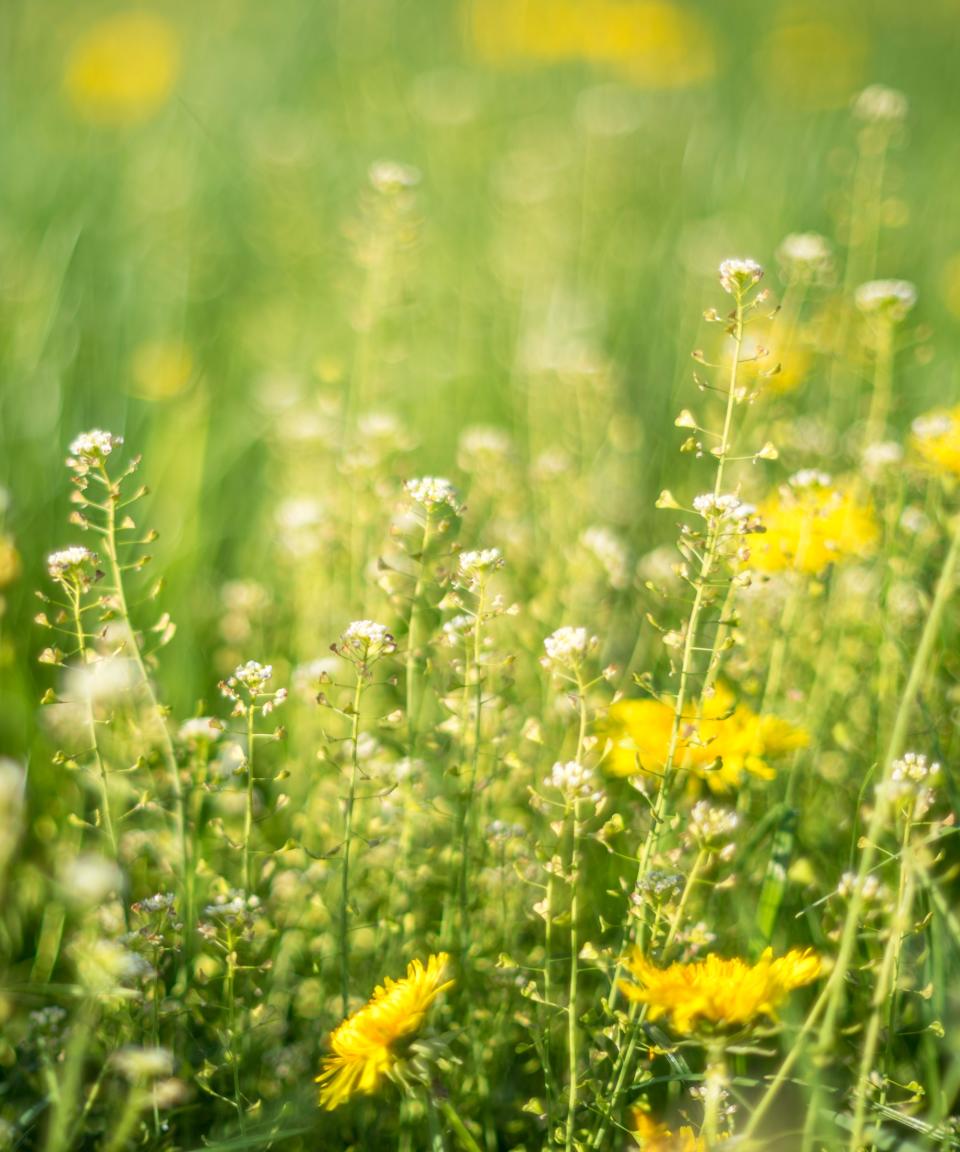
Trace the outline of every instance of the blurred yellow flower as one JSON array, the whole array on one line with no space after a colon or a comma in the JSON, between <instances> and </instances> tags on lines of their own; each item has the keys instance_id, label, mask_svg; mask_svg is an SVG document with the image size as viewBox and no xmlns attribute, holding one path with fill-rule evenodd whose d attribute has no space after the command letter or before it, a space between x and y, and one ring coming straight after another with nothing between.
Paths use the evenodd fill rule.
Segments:
<instances>
[{"instance_id":1,"label":"blurred yellow flower","mask_svg":"<svg viewBox=\"0 0 960 1152\"><path fill-rule=\"evenodd\" d=\"M683 1126L675 1133L665 1124L653 1120L646 1112L639 1108L634 1108L631 1113L631 1131L640 1147L646 1152L706 1152L706 1143L704 1139L695 1135L690 1126Z\"/></svg>"},{"instance_id":2,"label":"blurred yellow flower","mask_svg":"<svg viewBox=\"0 0 960 1152\"><path fill-rule=\"evenodd\" d=\"M806 746L809 738L807 732L771 715L759 715L744 704L737 704L731 691L722 685L704 704L698 719L698 704L692 703L685 707L674 764L707 783L712 792L726 792L737 786L746 772L763 779L772 779L775 773L769 762L791 750ZM607 731L613 742L606 769L614 775L629 776L643 771L661 773L667 760L675 710L670 704L655 700L626 699L612 705L608 712Z\"/></svg>"},{"instance_id":3,"label":"blurred yellow flower","mask_svg":"<svg viewBox=\"0 0 960 1152\"><path fill-rule=\"evenodd\" d=\"M179 70L180 49L176 33L168 22L148 12L137 10L116 14L92 26L72 45L66 64L64 83L67 94L76 112L83 118L92 122L124 124L146 119L160 108L169 97Z\"/></svg>"},{"instance_id":4,"label":"blurred yellow flower","mask_svg":"<svg viewBox=\"0 0 960 1152\"><path fill-rule=\"evenodd\" d=\"M144 398L152 400L166 399L177 395L187 387L193 376L193 359L188 348L175 341L152 341L141 345L135 350L132 360L132 391Z\"/></svg>"},{"instance_id":5,"label":"blurred yellow flower","mask_svg":"<svg viewBox=\"0 0 960 1152\"><path fill-rule=\"evenodd\" d=\"M755 59L757 72L772 96L806 109L823 110L846 107L852 93L862 82L868 47L861 31L852 24L842 27L827 20L808 19L802 8L797 10L797 18L776 27L764 38Z\"/></svg>"},{"instance_id":6,"label":"blurred yellow flower","mask_svg":"<svg viewBox=\"0 0 960 1152\"><path fill-rule=\"evenodd\" d=\"M827 475L815 472L801 472L776 494L758 506L758 513L766 531L751 538L749 568L767 572L793 570L817 575L832 564L861 558L872 553L878 537L878 528L872 509L858 501L851 492L835 487Z\"/></svg>"},{"instance_id":7,"label":"blurred yellow flower","mask_svg":"<svg viewBox=\"0 0 960 1152\"><path fill-rule=\"evenodd\" d=\"M21 566L20 557L12 537L6 534L0 534L0 588L4 588L15 581L20 574Z\"/></svg>"},{"instance_id":8,"label":"blurred yellow flower","mask_svg":"<svg viewBox=\"0 0 960 1152\"><path fill-rule=\"evenodd\" d=\"M912 425L911 445L928 467L939 473L960 476L960 405L948 410L941 409L926 414L916 419Z\"/></svg>"},{"instance_id":9,"label":"blurred yellow flower","mask_svg":"<svg viewBox=\"0 0 960 1152\"><path fill-rule=\"evenodd\" d=\"M356 1094L371 1094L380 1087L384 1079L397 1077L400 1072L405 1049L421 1030L429 1008L437 996L452 985L453 981L444 978L448 955L440 953L429 957L426 966L417 958L408 966L406 976L396 981L386 977L383 985L376 988L368 1004L354 1013L335 1029L330 1038L332 1054L323 1060L323 1070L315 1080L320 1085L319 1104L327 1110L334 1110Z\"/></svg>"},{"instance_id":10,"label":"blurred yellow flower","mask_svg":"<svg viewBox=\"0 0 960 1152\"><path fill-rule=\"evenodd\" d=\"M802 333L796 327L790 328L774 321L752 323L745 332L740 354L738 378L743 385L760 386L763 392L781 394L792 392L804 383L812 364L812 356L809 348L805 346ZM722 354L724 368L729 373L731 351L727 347ZM779 366L779 371L772 375L763 376Z\"/></svg>"},{"instance_id":11,"label":"blurred yellow flower","mask_svg":"<svg viewBox=\"0 0 960 1152\"><path fill-rule=\"evenodd\" d=\"M578 0L486 0L473 0L471 7L471 30L479 56L489 63L500 66L525 62L554 62L582 59L611 69L629 83L644 89L679 89L703 83L715 75L716 53L710 29L692 9L667 0L601 0L588 4Z\"/></svg>"},{"instance_id":12,"label":"blurred yellow flower","mask_svg":"<svg viewBox=\"0 0 960 1152\"><path fill-rule=\"evenodd\" d=\"M793 990L817 980L822 962L811 950L793 950L775 960L769 947L752 967L739 959L724 959L710 954L704 961L671 964L667 969L657 968L637 950L628 961L627 967L638 983L623 981L620 986L629 999L648 1005L648 1018L653 1021L666 1016L675 1032L685 1035L695 1031L710 1033L740 1031L764 1017L776 1021L778 1009Z\"/></svg>"}]
</instances>

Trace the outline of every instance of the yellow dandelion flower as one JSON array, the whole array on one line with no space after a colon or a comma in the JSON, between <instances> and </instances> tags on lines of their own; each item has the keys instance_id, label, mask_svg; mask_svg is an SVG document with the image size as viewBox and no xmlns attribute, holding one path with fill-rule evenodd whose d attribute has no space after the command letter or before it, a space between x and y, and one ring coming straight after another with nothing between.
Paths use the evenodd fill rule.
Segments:
<instances>
[{"instance_id":1,"label":"yellow dandelion flower","mask_svg":"<svg viewBox=\"0 0 960 1152\"><path fill-rule=\"evenodd\" d=\"M697 1137L689 1126L681 1126L675 1133L665 1124L653 1120L646 1112L639 1108L634 1108L631 1112L631 1130L637 1142L645 1152L706 1152L706 1143L703 1137Z\"/></svg>"},{"instance_id":2,"label":"yellow dandelion flower","mask_svg":"<svg viewBox=\"0 0 960 1152\"><path fill-rule=\"evenodd\" d=\"M829 477L818 473L800 473L778 493L758 506L758 513L766 531L751 538L749 567L766 572L794 570L816 575L832 564L860 559L873 553L878 537L878 528L872 509L858 501L852 493L833 486Z\"/></svg>"},{"instance_id":3,"label":"yellow dandelion flower","mask_svg":"<svg viewBox=\"0 0 960 1152\"><path fill-rule=\"evenodd\" d=\"M763 393L787 394L796 390L806 381L812 367L813 357L804 335L798 328L773 321L756 323L747 330L739 355L738 376L742 384L760 388ZM721 362L728 374L731 363L731 350L724 348ZM771 375L763 375L773 371L778 365L780 370Z\"/></svg>"},{"instance_id":4,"label":"yellow dandelion flower","mask_svg":"<svg viewBox=\"0 0 960 1152\"><path fill-rule=\"evenodd\" d=\"M66 92L76 112L86 120L102 123L132 123L148 118L165 103L177 78L180 52L176 33L168 21L144 11L129 11L112 16L92 26L72 47L67 60L64 81Z\"/></svg>"},{"instance_id":5,"label":"yellow dandelion flower","mask_svg":"<svg viewBox=\"0 0 960 1152\"><path fill-rule=\"evenodd\" d=\"M937 473L960 476L960 406L947 410L939 410L925 414L913 422L911 445L928 467Z\"/></svg>"},{"instance_id":6,"label":"yellow dandelion flower","mask_svg":"<svg viewBox=\"0 0 960 1152\"><path fill-rule=\"evenodd\" d=\"M731 691L720 685L712 697L704 701L698 717L698 705L693 703L685 707L674 763L707 783L712 791L720 793L728 791L740 784L745 772L763 779L771 779L775 774L770 761L808 743L807 732L773 715L759 715L744 704L737 704ZM629 699L614 704L608 712L607 731L613 742L607 762L607 770L615 775L628 776L643 771L662 772L668 755L675 708L661 701Z\"/></svg>"},{"instance_id":7,"label":"yellow dandelion flower","mask_svg":"<svg viewBox=\"0 0 960 1152\"><path fill-rule=\"evenodd\" d=\"M666 1016L675 1032L685 1035L695 1031L712 1033L741 1031L763 1018L777 1020L777 1011L793 990L815 981L821 970L821 959L810 950L794 949L776 960L769 947L752 967L740 959L722 959L714 954L694 963L676 963L660 970L637 950L626 964L638 983L624 982L620 986L629 999L648 1005L648 1018L653 1021Z\"/></svg>"},{"instance_id":8,"label":"yellow dandelion flower","mask_svg":"<svg viewBox=\"0 0 960 1152\"><path fill-rule=\"evenodd\" d=\"M377 987L368 1003L341 1023L330 1036L331 1055L324 1059L321 1074L315 1079L320 1086L319 1104L328 1110L334 1110L356 1094L371 1094L379 1088L385 1078L394 1078L399 1074L407 1048L422 1029L428 1010L435 999L454 983L444 978L448 955L440 953L429 957L425 966L418 958L410 963L405 977L398 980L386 978L383 985Z\"/></svg>"},{"instance_id":9,"label":"yellow dandelion flower","mask_svg":"<svg viewBox=\"0 0 960 1152\"><path fill-rule=\"evenodd\" d=\"M638 88L666 90L681 89L706 82L715 74L716 55L711 31L694 11L670 0L605 0L587 5L578 0L528 0L522 5L512 0L475 0L470 6L472 37L478 53L486 62L499 66L528 62L543 63L584 60L613 71Z\"/></svg>"}]
</instances>

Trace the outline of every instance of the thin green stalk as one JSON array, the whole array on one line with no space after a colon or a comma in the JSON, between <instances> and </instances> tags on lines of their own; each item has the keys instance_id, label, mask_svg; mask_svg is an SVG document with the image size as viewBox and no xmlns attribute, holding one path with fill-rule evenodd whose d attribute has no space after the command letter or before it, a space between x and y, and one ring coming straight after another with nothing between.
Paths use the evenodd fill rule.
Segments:
<instances>
[{"instance_id":1,"label":"thin green stalk","mask_svg":"<svg viewBox=\"0 0 960 1152\"><path fill-rule=\"evenodd\" d=\"M863 443L864 447L881 441L886 433L887 421L892 400L894 352L894 325L889 318L880 318L876 326L876 342L873 388Z\"/></svg>"},{"instance_id":2,"label":"thin green stalk","mask_svg":"<svg viewBox=\"0 0 960 1152\"><path fill-rule=\"evenodd\" d=\"M247 731L247 752L245 802L245 813L243 835L244 880L246 895L253 895L255 890L252 866L251 843L254 813L254 754L255 732L255 705L252 700L246 707Z\"/></svg>"},{"instance_id":3,"label":"thin green stalk","mask_svg":"<svg viewBox=\"0 0 960 1152\"><path fill-rule=\"evenodd\" d=\"M357 786L360 773L358 747L360 724L360 710L363 688L363 671L358 668L353 702L351 740L352 750L350 783L345 812L345 823L341 880L340 925L340 976L342 1013L345 1018L349 1011L349 976L350 954L349 929L349 901L350 867L353 827L353 820Z\"/></svg>"},{"instance_id":4,"label":"thin green stalk","mask_svg":"<svg viewBox=\"0 0 960 1152\"><path fill-rule=\"evenodd\" d=\"M576 1112L578 1104L578 1042L579 1036L577 1012L579 967L579 942L578 927L579 905L578 894L580 859L580 799L574 799L572 805L571 851L569 867L569 880L571 887L570 916L570 961L567 1002L568 1091L565 1136L565 1152L572 1152L574 1144Z\"/></svg>"},{"instance_id":5,"label":"thin green stalk","mask_svg":"<svg viewBox=\"0 0 960 1152\"><path fill-rule=\"evenodd\" d=\"M482 1152L480 1146L471 1134L448 1098L439 1102L438 1106L439 1110L449 1125L461 1146L464 1152Z\"/></svg>"},{"instance_id":6,"label":"thin green stalk","mask_svg":"<svg viewBox=\"0 0 960 1152\"><path fill-rule=\"evenodd\" d=\"M877 978L871 1005L871 1013L864 1036L857 1082L853 1120L848 1148L850 1152L857 1152L862 1146L870 1079L878 1046L881 1026L885 1015L888 1028L892 1030L896 995L896 974L899 970L903 939L908 927L915 891L915 880L910 861L910 840L912 821L907 818L901 842L899 878L897 900L890 926L890 931ZM888 1044L891 1038L888 1031Z\"/></svg>"},{"instance_id":7,"label":"thin green stalk","mask_svg":"<svg viewBox=\"0 0 960 1152\"><path fill-rule=\"evenodd\" d=\"M85 683L80 687L84 697L86 718L90 742L101 790L101 813L113 860L118 863L118 844L111 811L107 768L99 745L94 714L91 685ZM81 594L79 587L73 586L67 589L71 602L79 658L86 677L91 667L82 615ZM124 904L125 917L128 912Z\"/></svg>"}]
</instances>

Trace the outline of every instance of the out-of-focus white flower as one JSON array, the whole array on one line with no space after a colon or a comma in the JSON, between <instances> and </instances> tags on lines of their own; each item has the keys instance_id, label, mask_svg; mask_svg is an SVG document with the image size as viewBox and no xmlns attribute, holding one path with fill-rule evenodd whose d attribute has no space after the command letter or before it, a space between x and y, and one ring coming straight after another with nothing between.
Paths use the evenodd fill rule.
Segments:
<instances>
[{"instance_id":1,"label":"out-of-focus white flower","mask_svg":"<svg viewBox=\"0 0 960 1152\"><path fill-rule=\"evenodd\" d=\"M460 579L473 588L477 587L504 564L503 556L498 548L485 549L462 552L458 560L458 571Z\"/></svg>"},{"instance_id":2,"label":"out-of-focus white flower","mask_svg":"<svg viewBox=\"0 0 960 1152\"><path fill-rule=\"evenodd\" d=\"M424 477L412 479L406 482L405 489L411 500L423 507L428 513L432 513L443 507L447 507L454 512L459 512L459 502L456 490L449 480L441 477Z\"/></svg>"},{"instance_id":3,"label":"out-of-focus white flower","mask_svg":"<svg viewBox=\"0 0 960 1152\"><path fill-rule=\"evenodd\" d=\"M890 126L902 123L908 115L909 103L905 93L885 85L875 84L864 88L854 99L852 107L854 116L863 122Z\"/></svg>"},{"instance_id":4,"label":"out-of-focus white flower","mask_svg":"<svg viewBox=\"0 0 960 1152\"><path fill-rule=\"evenodd\" d=\"M68 667L65 677L65 697L73 702L108 703L124 696L138 683L140 672L136 661L130 658L111 656L97 659L90 663Z\"/></svg>"},{"instance_id":5,"label":"out-of-focus white flower","mask_svg":"<svg viewBox=\"0 0 960 1152\"><path fill-rule=\"evenodd\" d=\"M387 160L380 160L374 162L369 169L368 174L371 185L377 191L386 195L391 195L403 191L407 191L417 186L421 179L421 173L415 167L399 162Z\"/></svg>"},{"instance_id":6,"label":"out-of-focus white flower","mask_svg":"<svg viewBox=\"0 0 960 1152\"><path fill-rule=\"evenodd\" d=\"M597 797L601 794L595 785L595 775L592 769L576 761L554 763L550 775L543 781L546 787L556 789L569 799Z\"/></svg>"},{"instance_id":7,"label":"out-of-focus white flower","mask_svg":"<svg viewBox=\"0 0 960 1152\"><path fill-rule=\"evenodd\" d=\"M142 1084L170 1076L174 1067L174 1055L168 1049L157 1047L152 1048L129 1046L115 1051L111 1057L111 1062L121 1075L134 1084Z\"/></svg>"},{"instance_id":8,"label":"out-of-focus white flower","mask_svg":"<svg viewBox=\"0 0 960 1152\"><path fill-rule=\"evenodd\" d=\"M25 803L26 774L22 765L8 757L0 757L0 877L2 875L14 853L22 831Z\"/></svg>"},{"instance_id":9,"label":"out-of-focus white flower","mask_svg":"<svg viewBox=\"0 0 960 1152\"><path fill-rule=\"evenodd\" d=\"M80 906L94 907L100 904L109 897L122 891L125 878L116 863L103 857L89 853L85 853L64 862L60 870L60 879L68 900Z\"/></svg>"},{"instance_id":10,"label":"out-of-focus white flower","mask_svg":"<svg viewBox=\"0 0 960 1152\"><path fill-rule=\"evenodd\" d=\"M832 270L833 258L829 243L825 237L817 233L791 233L783 239L775 254L784 278L787 282L815 282L825 280Z\"/></svg>"},{"instance_id":11,"label":"out-of-focus white flower","mask_svg":"<svg viewBox=\"0 0 960 1152\"><path fill-rule=\"evenodd\" d=\"M856 289L854 298L857 307L864 315L896 322L902 321L917 303L917 291L913 284L904 280L887 279L870 281L862 284Z\"/></svg>"},{"instance_id":12,"label":"out-of-focus white flower","mask_svg":"<svg viewBox=\"0 0 960 1152\"><path fill-rule=\"evenodd\" d=\"M563 626L544 639L545 655L541 662L546 667L562 671L570 671L579 668L590 650L597 642L595 637L590 637L585 627Z\"/></svg>"},{"instance_id":13,"label":"out-of-focus white flower","mask_svg":"<svg viewBox=\"0 0 960 1152\"><path fill-rule=\"evenodd\" d=\"M605 570L610 584L615 589L624 589L629 583L629 555L626 547L622 541L612 530L605 526L591 526L584 530L580 538L581 545L593 555Z\"/></svg>"},{"instance_id":14,"label":"out-of-focus white flower","mask_svg":"<svg viewBox=\"0 0 960 1152\"><path fill-rule=\"evenodd\" d=\"M739 817L735 811L715 806L705 799L696 803L691 810L688 825L689 830L694 839L703 847L716 848L735 831L739 823Z\"/></svg>"},{"instance_id":15,"label":"out-of-focus white flower","mask_svg":"<svg viewBox=\"0 0 960 1152\"><path fill-rule=\"evenodd\" d=\"M70 455L67 460L67 466L80 475L85 474L89 469L109 456L115 448L123 444L123 437L99 429L95 429L78 435L69 446Z\"/></svg>"},{"instance_id":16,"label":"out-of-focus white flower","mask_svg":"<svg viewBox=\"0 0 960 1152\"><path fill-rule=\"evenodd\" d=\"M90 571L96 565L98 558L94 552L83 546L73 546L51 553L47 558L47 569L51 579L60 582L67 580L89 583Z\"/></svg>"},{"instance_id":17,"label":"out-of-focus white flower","mask_svg":"<svg viewBox=\"0 0 960 1152\"><path fill-rule=\"evenodd\" d=\"M223 732L223 725L217 718L204 716L190 718L183 722L179 729L178 736L184 743L197 744L211 744L220 738Z\"/></svg>"},{"instance_id":18,"label":"out-of-focus white flower","mask_svg":"<svg viewBox=\"0 0 960 1152\"><path fill-rule=\"evenodd\" d=\"M363 664L369 664L383 656L393 653L396 649L396 643L393 636L385 625L369 620L359 620L351 622L341 636L338 645L339 655Z\"/></svg>"}]
</instances>

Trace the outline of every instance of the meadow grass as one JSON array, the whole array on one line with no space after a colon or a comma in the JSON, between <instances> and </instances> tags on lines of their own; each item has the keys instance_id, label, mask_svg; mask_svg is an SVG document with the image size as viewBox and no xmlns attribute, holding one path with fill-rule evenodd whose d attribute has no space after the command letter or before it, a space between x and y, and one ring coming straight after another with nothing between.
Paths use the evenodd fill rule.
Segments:
<instances>
[{"instance_id":1,"label":"meadow grass","mask_svg":"<svg viewBox=\"0 0 960 1152\"><path fill-rule=\"evenodd\" d=\"M857 18L816 6L712 9L666 0L287 5L267 10L71 9L46 2L7 8L0 268L3 472L0 510L0 1149L453 1149L821 1152L958 1147L960 925L955 907L960 416L952 367L960 302L960 225L952 217L950 4L932 3L905 25L893 5Z\"/></svg>"}]
</instances>

